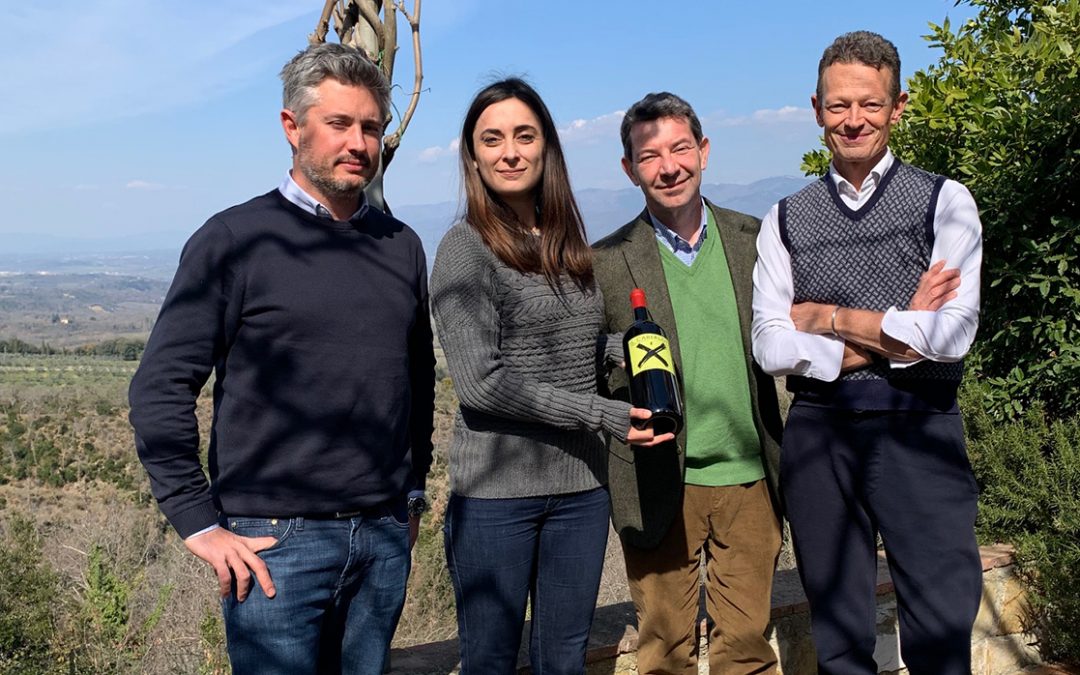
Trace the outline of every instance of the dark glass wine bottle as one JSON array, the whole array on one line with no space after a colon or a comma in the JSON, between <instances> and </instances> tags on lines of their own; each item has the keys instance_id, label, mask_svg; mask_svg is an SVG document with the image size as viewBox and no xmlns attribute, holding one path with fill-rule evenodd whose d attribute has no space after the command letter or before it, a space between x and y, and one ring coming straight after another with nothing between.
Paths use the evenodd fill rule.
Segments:
<instances>
[{"instance_id":1,"label":"dark glass wine bottle","mask_svg":"<svg viewBox=\"0 0 1080 675\"><path fill-rule=\"evenodd\" d=\"M651 420L655 434L678 433L683 423L683 410L674 368L674 361L669 341L660 327L649 319L645 294L641 288L634 288L630 295L635 321L625 332L623 341L625 365L630 384L630 402L635 407L649 409L652 413ZM648 423L635 420L635 425Z\"/></svg>"}]
</instances>

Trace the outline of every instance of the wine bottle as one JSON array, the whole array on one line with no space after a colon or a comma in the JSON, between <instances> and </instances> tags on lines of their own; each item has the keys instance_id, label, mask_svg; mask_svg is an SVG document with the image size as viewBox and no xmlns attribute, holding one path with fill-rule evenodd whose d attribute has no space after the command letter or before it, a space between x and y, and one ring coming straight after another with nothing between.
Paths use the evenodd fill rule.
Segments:
<instances>
[{"instance_id":1,"label":"wine bottle","mask_svg":"<svg viewBox=\"0 0 1080 675\"><path fill-rule=\"evenodd\" d=\"M630 384L630 402L635 407L649 409L652 413L651 420L634 420L634 425L644 425L651 422L656 435L667 433L678 433L683 423L683 410L674 368L674 360L669 341L660 327L649 319L645 294L641 288L634 288L630 295L635 321L625 332L623 341L625 365Z\"/></svg>"}]
</instances>

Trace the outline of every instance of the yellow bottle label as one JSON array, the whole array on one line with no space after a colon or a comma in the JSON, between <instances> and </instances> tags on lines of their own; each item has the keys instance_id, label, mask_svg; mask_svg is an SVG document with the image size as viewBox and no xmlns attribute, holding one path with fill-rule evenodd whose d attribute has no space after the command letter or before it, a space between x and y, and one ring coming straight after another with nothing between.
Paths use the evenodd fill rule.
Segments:
<instances>
[{"instance_id":1,"label":"yellow bottle label","mask_svg":"<svg viewBox=\"0 0 1080 675\"><path fill-rule=\"evenodd\" d=\"M652 333L647 333L631 338L628 343L630 361L627 365L631 377L648 370L657 369L664 370L674 375L673 359L669 342L665 337Z\"/></svg>"}]
</instances>

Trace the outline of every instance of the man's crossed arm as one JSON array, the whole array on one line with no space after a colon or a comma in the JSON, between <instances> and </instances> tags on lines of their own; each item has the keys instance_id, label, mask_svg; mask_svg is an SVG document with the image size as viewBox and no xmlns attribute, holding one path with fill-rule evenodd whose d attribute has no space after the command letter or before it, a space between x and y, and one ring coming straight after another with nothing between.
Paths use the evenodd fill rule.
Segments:
<instances>
[{"instance_id":1,"label":"man's crossed arm","mask_svg":"<svg viewBox=\"0 0 1080 675\"><path fill-rule=\"evenodd\" d=\"M758 239L758 260L753 273L754 287L752 336L754 358L765 371L774 375L799 375L827 381L835 380L843 372L869 365L871 358L886 358L893 368L902 368L924 359L945 362L960 360L970 347L977 329L981 264L981 228L975 203L967 189L953 181L945 181L934 214L934 239L930 260L935 262L924 274L907 306L880 312L865 309L807 302L796 304L790 255L780 235L777 205L764 217Z\"/></svg>"},{"instance_id":2,"label":"man's crossed arm","mask_svg":"<svg viewBox=\"0 0 1080 675\"><path fill-rule=\"evenodd\" d=\"M871 353L876 353L893 361L914 361L923 358L911 346L886 334L881 328L885 313L866 309L811 302L792 304L791 318L797 330L810 334L833 335L844 340L844 351L841 373L871 364ZM945 269L945 260L940 260L921 275L919 285L907 309L914 311L935 311L957 296L960 280L960 269Z\"/></svg>"}]
</instances>

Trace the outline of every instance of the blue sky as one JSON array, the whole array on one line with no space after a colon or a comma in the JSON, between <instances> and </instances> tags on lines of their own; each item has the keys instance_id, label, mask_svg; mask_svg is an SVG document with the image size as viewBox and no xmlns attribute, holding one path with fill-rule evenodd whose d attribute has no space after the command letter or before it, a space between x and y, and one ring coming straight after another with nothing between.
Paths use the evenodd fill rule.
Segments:
<instances>
[{"instance_id":1,"label":"blue sky","mask_svg":"<svg viewBox=\"0 0 1080 675\"><path fill-rule=\"evenodd\" d=\"M290 160L279 122L281 65L305 45L322 5L321 0L57 0L46 3L14 2L0 3L0 86L5 102L0 108L0 197L5 205L0 233L31 232L83 237L128 236L152 231L190 233L214 212L277 186ZM575 188L622 188L630 185L619 168L618 124L622 110L649 91L667 89L684 97L696 108L713 146L706 182L746 183L769 176L796 175L802 153L817 146L818 131L808 104L821 51L837 34L858 28L878 31L898 44L905 78L938 58L921 37L948 15L954 23L974 14L969 6L956 7L951 0L912 0L890 3L778 2L572 2L568 0L424 0L421 25L425 80L419 107L385 180L389 203L407 205L458 200L455 140L471 94L498 75L523 74L543 94L561 130ZM412 65L405 21L401 21L397 81L411 89ZM394 101L403 111L408 97L399 89Z\"/></svg>"}]
</instances>

